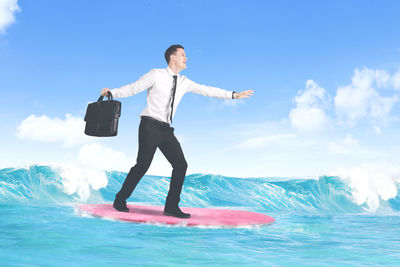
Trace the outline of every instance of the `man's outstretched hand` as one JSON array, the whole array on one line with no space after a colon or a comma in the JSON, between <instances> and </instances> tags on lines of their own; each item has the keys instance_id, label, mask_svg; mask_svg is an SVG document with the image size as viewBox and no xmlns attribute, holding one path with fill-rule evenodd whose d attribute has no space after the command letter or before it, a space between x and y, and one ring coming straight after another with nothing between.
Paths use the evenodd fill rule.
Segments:
<instances>
[{"instance_id":1,"label":"man's outstretched hand","mask_svg":"<svg viewBox=\"0 0 400 267\"><path fill-rule=\"evenodd\" d=\"M101 95L103 96L107 96L107 92L110 91L109 88L103 88L101 91Z\"/></svg>"},{"instance_id":2,"label":"man's outstretched hand","mask_svg":"<svg viewBox=\"0 0 400 267\"><path fill-rule=\"evenodd\" d=\"M253 95L254 90L248 90L240 92L234 94L234 98L237 99L248 98Z\"/></svg>"}]
</instances>

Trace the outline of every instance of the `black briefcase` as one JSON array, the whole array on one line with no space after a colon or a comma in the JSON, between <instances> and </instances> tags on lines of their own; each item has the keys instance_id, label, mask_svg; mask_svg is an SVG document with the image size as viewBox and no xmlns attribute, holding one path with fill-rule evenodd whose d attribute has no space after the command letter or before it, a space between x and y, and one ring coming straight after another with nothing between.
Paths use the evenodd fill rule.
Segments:
<instances>
[{"instance_id":1,"label":"black briefcase","mask_svg":"<svg viewBox=\"0 0 400 267\"><path fill-rule=\"evenodd\" d=\"M114 100L113 99L111 92L108 92L108 100L103 101L103 96L100 96L97 102L92 103L88 104L85 117L84 119L86 123L85 130L85 134L91 136L103 137L112 136L116 136L118 131L118 122L121 112L121 102Z\"/></svg>"}]
</instances>

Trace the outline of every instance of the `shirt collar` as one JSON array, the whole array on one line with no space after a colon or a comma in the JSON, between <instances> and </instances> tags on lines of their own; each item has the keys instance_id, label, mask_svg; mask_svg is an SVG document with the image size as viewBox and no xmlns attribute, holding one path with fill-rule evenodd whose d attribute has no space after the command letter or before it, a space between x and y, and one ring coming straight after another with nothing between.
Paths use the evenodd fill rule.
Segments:
<instances>
[{"instance_id":1,"label":"shirt collar","mask_svg":"<svg viewBox=\"0 0 400 267\"><path fill-rule=\"evenodd\" d=\"M178 79L180 76L179 74L175 74L170 68L169 65L166 69L168 73L172 76L177 75Z\"/></svg>"}]
</instances>

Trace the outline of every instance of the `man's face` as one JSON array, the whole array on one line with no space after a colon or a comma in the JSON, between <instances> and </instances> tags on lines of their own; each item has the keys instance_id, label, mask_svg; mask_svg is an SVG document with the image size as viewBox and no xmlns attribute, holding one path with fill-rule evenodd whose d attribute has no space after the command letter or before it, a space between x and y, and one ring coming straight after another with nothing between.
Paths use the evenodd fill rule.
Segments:
<instances>
[{"instance_id":1,"label":"man's face","mask_svg":"<svg viewBox=\"0 0 400 267\"><path fill-rule=\"evenodd\" d=\"M171 55L171 58L174 62L177 67L182 70L186 68L186 62L187 60L184 49L180 48L179 47L175 53Z\"/></svg>"}]
</instances>

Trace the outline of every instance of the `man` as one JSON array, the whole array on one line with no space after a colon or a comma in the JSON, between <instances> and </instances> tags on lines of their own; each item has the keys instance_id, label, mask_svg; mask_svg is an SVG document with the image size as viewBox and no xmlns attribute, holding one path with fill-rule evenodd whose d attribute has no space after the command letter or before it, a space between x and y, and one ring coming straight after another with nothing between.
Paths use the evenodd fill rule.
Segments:
<instances>
[{"instance_id":1,"label":"man","mask_svg":"<svg viewBox=\"0 0 400 267\"><path fill-rule=\"evenodd\" d=\"M179 103L181 99L186 92L192 92L208 96L217 97L227 99L235 99L248 98L253 94L253 90L249 90L237 93L233 91L228 91L221 89L198 84L179 74L185 68L187 60L183 46L179 45L172 45L166 50L165 55L168 67L164 69L153 69L139 79L135 82L117 89L102 88L101 93L105 97L110 90L114 98L132 96L147 89L147 105L141 114L141 120L139 128L139 148L136 165L131 168L122 186L121 190L117 193L113 206L116 210L124 212L130 212L125 203L140 180L145 174L150 166L155 152L158 147L173 167L169 191L166 200L164 210L164 215L182 218L190 218L190 214L182 212L179 207L180 195L184 180L187 168L187 163L184 157L180 144L173 133L174 129L170 125Z\"/></svg>"}]
</instances>

